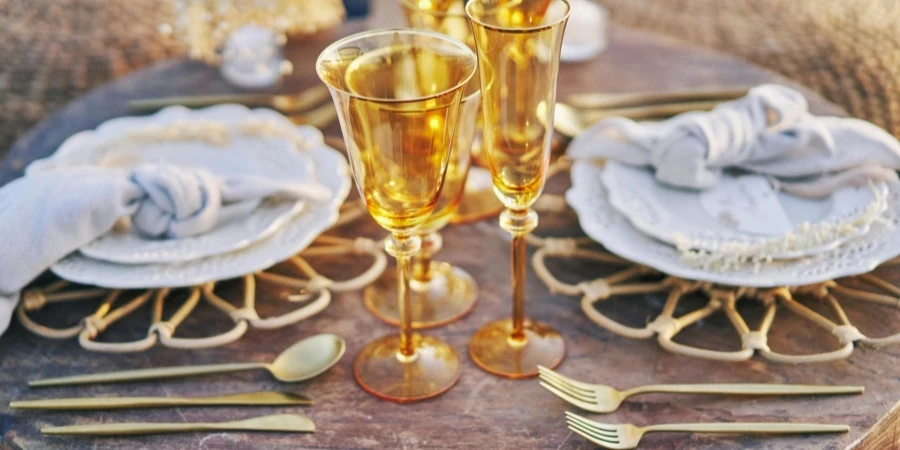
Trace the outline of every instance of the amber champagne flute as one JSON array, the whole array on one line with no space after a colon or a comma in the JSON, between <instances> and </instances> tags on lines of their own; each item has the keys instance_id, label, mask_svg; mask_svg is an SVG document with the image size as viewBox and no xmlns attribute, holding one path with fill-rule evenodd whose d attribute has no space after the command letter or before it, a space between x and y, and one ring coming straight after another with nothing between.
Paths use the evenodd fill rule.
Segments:
<instances>
[{"instance_id":1,"label":"amber champagne flute","mask_svg":"<svg viewBox=\"0 0 900 450\"><path fill-rule=\"evenodd\" d=\"M470 167L471 156L470 152L475 135L476 119L480 111L481 104L479 84L474 77L467 85L461 104L455 135L452 144L444 183L434 211L417 231L422 243L420 250L412 257L412 266L410 278L410 311L413 329L431 328L449 323L467 314L474 306L477 295L477 286L472 276L460 268L447 263L433 260L434 255L441 249L443 241L439 231L450 222L461 201ZM364 290L364 303L373 315L396 326L400 321L400 312L397 306L398 291L397 271L388 269L378 280Z\"/></svg>"},{"instance_id":2,"label":"amber champagne flute","mask_svg":"<svg viewBox=\"0 0 900 450\"><path fill-rule=\"evenodd\" d=\"M397 259L398 298L401 334L387 336L368 344L358 355L354 364L354 376L363 389L378 397L399 402L411 402L436 396L450 388L459 379L460 358L446 342L413 332L410 311L409 267L411 258L421 246L417 232L435 209L444 180L464 88L475 72L476 57L467 46L444 35L425 31L399 29L364 32L335 42L323 51L316 63L317 73L329 88L336 106L355 180L369 212L376 222L392 234L385 244L386 251Z\"/></svg>"},{"instance_id":3,"label":"amber champagne flute","mask_svg":"<svg viewBox=\"0 0 900 450\"><path fill-rule=\"evenodd\" d=\"M512 318L489 323L476 332L470 343L469 352L476 364L490 373L511 378L523 378L537 375L537 365L553 368L559 365L565 356L565 341L558 331L545 324L525 319L525 269L526 259L525 236L537 226L538 217L531 207L543 190L549 161L560 47L570 7L566 0L472 0L465 6L472 25L477 51L482 95L485 149L491 172L495 193L507 209L500 215L500 226L512 235Z\"/></svg>"}]
</instances>

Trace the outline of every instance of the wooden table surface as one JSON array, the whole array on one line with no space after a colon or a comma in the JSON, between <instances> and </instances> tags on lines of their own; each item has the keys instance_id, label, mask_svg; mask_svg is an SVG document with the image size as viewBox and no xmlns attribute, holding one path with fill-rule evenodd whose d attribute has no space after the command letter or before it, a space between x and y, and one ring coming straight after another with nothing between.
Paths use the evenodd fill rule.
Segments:
<instances>
[{"instance_id":1,"label":"wooden table surface","mask_svg":"<svg viewBox=\"0 0 900 450\"><path fill-rule=\"evenodd\" d=\"M190 351L161 348L134 354L106 354L83 351L75 340L53 341L34 336L15 322L0 340L0 448L32 449L103 448L380 448L579 449L593 446L567 430L562 413L570 408L530 380L514 381L493 377L479 370L466 356L468 338L485 322L510 314L508 243L492 220L445 229L445 250L439 255L472 273L481 287L477 307L465 320L429 332L450 342L463 358L463 374L458 385L440 398L405 406L381 401L359 390L352 377L352 360L366 342L395 330L367 314L359 292L338 295L328 309L312 319L277 330L250 330L240 341L220 348ZM528 314L561 329L568 341L568 357L559 370L574 377L623 387L651 383L708 382L751 382L861 384L867 389L863 396L835 398L738 398L658 395L640 396L626 402L617 413L594 417L603 421L643 424L709 421L755 421L848 423L851 433L837 436L757 437L663 434L646 436L642 449L844 449L860 438L892 407L900 390L900 346L873 350L858 347L848 360L823 364L787 366L756 359L740 363L714 362L673 355L661 350L654 341L631 341L599 328L582 315L575 299L549 293L531 271L528 281ZM318 423L319 431L312 435L205 433L129 438L76 438L40 436L42 426L121 421L219 421L293 410L289 408L183 408L106 412L11 412L5 407L10 400L67 396L199 395L282 388L310 394L318 404L302 411ZM654 90L691 86L786 82L780 77L729 57L651 34L614 27L607 52L589 63L562 65L559 80L560 99L571 92ZM154 66L98 89L51 116L17 142L0 167L0 185L19 175L27 162L50 154L69 135L126 113L124 105L128 98L231 91L214 70L192 61L176 60ZM297 339L321 332L337 333L348 339L348 354L332 371L300 386L279 384L262 371L170 381L73 388L28 389L26 379L77 373L230 361L268 361ZM280 88L288 92L318 83L311 63L321 49L339 36L374 26L397 25L401 19L394 3L377 1L373 17L290 47L297 72ZM807 353L836 347L835 338L781 310L773 328L769 344L781 353ZM714 316L679 334L679 342L718 349L736 349L741 345L724 317ZM847 312L864 333L883 336L896 329L898 311L851 302ZM662 301L657 295L609 301L619 317L638 325L657 313ZM225 331L231 321L204 304L178 331L194 337ZM144 310L107 331L103 338L113 341L137 339L145 333L149 312ZM572 214L543 215L539 235L583 236ZM568 271L572 280L597 277L611 269L594 263L564 260L553 264L554 272ZM96 304L56 308L53 318L43 312L37 319L60 325L88 314ZM336 231L339 235L380 237L384 234L367 218ZM330 276L361 270L351 259L315 261ZM258 298L260 314L273 314L285 308L264 290ZM816 95L809 94L815 112L843 114ZM892 427L887 427L886 439L874 449L898 448ZM547 191L561 193L568 186L564 176L550 182ZM330 136L340 136L335 124L324 131ZM231 283L230 298L237 299L238 284ZM753 323L755 311L742 311ZM884 275L896 282L900 276Z\"/></svg>"}]
</instances>

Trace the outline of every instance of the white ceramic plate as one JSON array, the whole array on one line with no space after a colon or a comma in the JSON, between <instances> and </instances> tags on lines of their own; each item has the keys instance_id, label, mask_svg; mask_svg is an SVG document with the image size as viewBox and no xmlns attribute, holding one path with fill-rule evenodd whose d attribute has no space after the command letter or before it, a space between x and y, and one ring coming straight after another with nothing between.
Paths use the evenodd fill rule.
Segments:
<instances>
[{"instance_id":1,"label":"white ceramic plate","mask_svg":"<svg viewBox=\"0 0 900 450\"><path fill-rule=\"evenodd\" d=\"M202 168L218 175L255 175L275 180L300 181L313 178L314 164L305 149L298 149L295 142L304 142L313 147L322 143L321 134L313 127L297 127L282 115L266 109L251 110L239 105L222 105L198 110L191 110L181 107L170 107L148 117L126 117L109 120L94 130L79 133L66 140L54 155L29 165L28 172L51 170L76 165L95 165L119 167L132 167L147 163L163 163ZM187 261L237 250L270 236L304 208L304 202L280 202L263 202L253 214L236 219L207 233L182 239L151 239L130 231L111 231L81 249L82 253L91 258L125 264L167 263ZM193 140L104 148L103 143L112 142L125 133L171 125L214 121L232 129L238 124L251 120L269 120L294 133L294 140L276 136L250 136L233 133L226 146Z\"/></svg>"},{"instance_id":2,"label":"white ceramic plate","mask_svg":"<svg viewBox=\"0 0 900 450\"><path fill-rule=\"evenodd\" d=\"M865 235L852 239L835 249L793 260L779 260L763 264L757 270L750 264L731 271L711 271L699 269L682 261L679 250L638 230L610 204L601 178L602 168L590 162L577 161L571 169L572 187L566 194L567 201L578 214L580 224L586 234L615 254L674 276L690 279L739 286L765 287L803 285L869 272L882 263L900 254L900 185L892 184L888 187L888 208L884 215L886 223L875 223Z\"/></svg>"},{"instance_id":3,"label":"white ceramic plate","mask_svg":"<svg viewBox=\"0 0 900 450\"><path fill-rule=\"evenodd\" d=\"M803 198L772 190L765 178L757 175L725 175L717 186L703 191L673 188L658 182L649 168L636 167L608 160L601 176L610 204L620 213L627 217L635 228L659 240L675 245L680 237L694 249L713 251L729 244L761 245L794 230L805 222L815 227L824 224L834 224L859 217L874 200L872 190L867 186L842 188L829 197L818 199ZM772 253L772 257L782 259L808 256L837 248L845 242L869 232L869 225L859 227L853 234L840 236L818 245ZM885 192L887 188L883 183L876 188Z\"/></svg>"},{"instance_id":4,"label":"white ceramic plate","mask_svg":"<svg viewBox=\"0 0 900 450\"><path fill-rule=\"evenodd\" d=\"M298 253L337 220L340 207L348 194L351 184L347 161L343 155L330 147L321 144L308 151L316 167L316 178L333 192L330 201L311 204L268 238L254 243L243 249L232 252L179 263L126 265L91 259L79 253L73 253L55 265L50 269L57 275L69 281L105 287L126 289L192 286L209 281L233 278L267 268Z\"/></svg>"}]
</instances>

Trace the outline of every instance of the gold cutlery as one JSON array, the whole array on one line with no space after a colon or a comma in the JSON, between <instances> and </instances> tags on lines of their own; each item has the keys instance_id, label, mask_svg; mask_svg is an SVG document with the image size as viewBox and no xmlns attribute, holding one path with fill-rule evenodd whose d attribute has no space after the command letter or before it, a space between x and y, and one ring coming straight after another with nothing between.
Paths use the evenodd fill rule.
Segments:
<instances>
[{"instance_id":1,"label":"gold cutlery","mask_svg":"<svg viewBox=\"0 0 900 450\"><path fill-rule=\"evenodd\" d=\"M595 123L606 118L617 117L623 117L636 120L665 118L686 112L695 111L707 111L712 109L721 102L718 101L700 101L696 102L688 102L613 108L590 110L582 110L561 102L555 105L554 120L554 128L563 135L571 138L576 136Z\"/></svg>"},{"instance_id":2,"label":"gold cutlery","mask_svg":"<svg viewBox=\"0 0 900 450\"><path fill-rule=\"evenodd\" d=\"M732 87L712 87L659 92L611 93L586 93L570 95L567 99L571 105L580 108L604 109L666 103L692 102L712 100L723 101L735 99L746 95L751 87L745 86L736 86Z\"/></svg>"},{"instance_id":3,"label":"gold cutlery","mask_svg":"<svg viewBox=\"0 0 900 450\"><path fill-rule=\"evenodd\" d=\"M567 424L570 430L599 446L610 449L632 449L636 448L644 434L654 432L726 433L747 434L800 434L823 433L845 433L849 431L849 427L845 425L795 423L695 423L654 425L643 427L639 427L629 424L605 424L596 422L566 411Z\"/></svg>"},{"instance_id":4,"label":"gold cutlery","mask_svg":"<svg viewBox=\"0 0 900 450\"><path fill-rule=\"evenodd\" d=\"M287 116L291 121L298 125L308 125L320 128L330 125L333 121L337 119L337 112L333 103L329 102L309 111L303 113L293 114Z\"/></svg>"},{"instance_id":5,"label":"gold cutlery","mask_svg":"<svg viewBox=\"0 0 900 450\"><path fill-rule=\"evenodd\" d=\"M288 405L311 406L313 400L303 395L287 392L263 391L255 392L199 397L116 397L96 398L90 397L12 401L8 407L15 409L66 410L118 409L131 408L146 408L176 406L218 406L222 405L235 406L257 406Z\"/></svg>"},{"instance_id":6,"label":"gold cutlery","mask_svg":"<svg viewBox=\"0 0 900 450\"><path fill-rule=\"evenodd\" d=\"M132 100L128 102L129 109L136 112L148 112L157 110L168 106L179 105L192 108L203 107L226 103L236 103L253 107L268 107L286 114L294 113L309 109L323 102L331 96L328 90L324 85L317 85L295 94L283 94L279 95L265 94L237 94L169 97Z\"/></svg>"},{"instance_id":7,"label":"gold cutlery","mask_svg":"<svg viewBox=\"0 0 900 450\"><path fill-rule=\"evenodd\" d=\"M238 363L188 366L142 369L37 380L29 381L29 387L38 387L116 382L127 381L152 380L157 379L263 369L268 371L277 379L284 382L299 382L315 377L330 368L339 360L346 350L346 342L338 336L330 334L320 334L299 341L284 351L272 363Z\"/></svg>"},{"instance_id":8,"label":"gold cutlery","mask_svg":"<svg viewBox=\"0 0 900 450\"><path fill-rule=\"evenodd\" d=\"M280 414L257 417L243 420L213 423L115 423L84 425L77 425L41 428L41 433L51 435L84 435L103 436L156 434L165 433L207 431L254 431L277 432L314 432L316 428L315 424L308 418L300 415L288 414Z\"/></svg>"},{"instance_id":9,"label":"gold cutlery","mask_svg":"<svg viewBox=\"0 0 900 450\"><path fill-rule=\"evenodd\" d=\"M824 386L781 384L671 384L642 386L623 391L616 390L610 386L580 382L559 374L547 368L539 366L540 384L559 398L582 409L597 413L609 413L615 411L626 398L635 395L649 393L713 394L722 395L749 395L753 396L768 395L784 396L789 395L826 395L861 394L865 391L863 386Z\"/></svg>"}]
</instances>

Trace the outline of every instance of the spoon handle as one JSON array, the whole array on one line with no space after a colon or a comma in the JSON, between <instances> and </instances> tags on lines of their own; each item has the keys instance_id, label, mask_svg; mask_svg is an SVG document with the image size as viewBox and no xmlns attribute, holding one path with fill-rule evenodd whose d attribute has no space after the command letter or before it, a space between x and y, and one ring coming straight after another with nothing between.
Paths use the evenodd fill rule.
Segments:
<instances>
[{"instance_id":1,"label":"spoon handle","mask_svg":"<svg viewBox=\"0 0 900 450\"><path fill-rule=\"evenodd\" d=\"M231 364L200 365L143 369L91 374L29 381L29 387L39 387L72 385L106 383L128 381L150 380L166 378L223 373L238 371L267 368L265 364L257 363L235 363Z\"/></svg>"},{"instance_id":2,"label":"spoon handle","mask_svg":"<svg viewBox=\"0 0 900 450\"><path fill-rule=\"evenodd\" d=\"M305 432L315 432L316 426L310 419L304 416L292 414L276 414L235 421L212 423L114 423L52 427L46 427L41 429L42 434L55 435L92 435L97 436L138 435L196 431L243 431L288 432L296 433Z\"/></svg>"}]
</instances>

